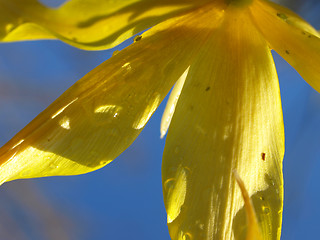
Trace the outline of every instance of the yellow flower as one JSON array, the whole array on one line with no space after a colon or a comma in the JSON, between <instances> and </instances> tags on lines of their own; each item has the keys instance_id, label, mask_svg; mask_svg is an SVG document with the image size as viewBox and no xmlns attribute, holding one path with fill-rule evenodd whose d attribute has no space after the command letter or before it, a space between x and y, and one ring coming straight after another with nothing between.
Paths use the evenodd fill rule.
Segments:
<instances>
[{"instance_id":1,"label":"yellow flower","mask_svg":"<svg viewBox=\"0 0 320 240\"><path fill-rule=\"evenodd\" d=\"M257 232L261 233L262 239L280 239L283 197L282 161L284 153L284 134L280 95L277 75L271 53L272 48L295 68L306 81L319 92L320 88L320 41L318 33L298 16L287 9L265 0L116 0L112 1L92 0L72 0L57 9L46 8L34 0L0 0L0 37L3 42L57 38L77 47L90 50L110 48L141 31L153 27L136 38L133 44L118 53L85 76L69 89L6 144L0 150L0 182L23 178L86 173L102 167L112 161L134 141L162 100L176 82L163 117L161 136L169 129L164 152L162 169L164 198L170 235L174 240L231 239L260 239ZM246 184L247 192L237 173L238 189L233 173L235 169ZM244 223L247 215L249 226Z\"/></svg>"}]
</instances>

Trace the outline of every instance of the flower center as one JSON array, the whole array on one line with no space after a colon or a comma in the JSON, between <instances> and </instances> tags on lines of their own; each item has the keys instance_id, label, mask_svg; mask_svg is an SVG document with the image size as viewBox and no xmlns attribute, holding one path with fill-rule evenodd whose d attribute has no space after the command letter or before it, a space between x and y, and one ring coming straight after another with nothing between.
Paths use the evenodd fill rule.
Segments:
<instances>
[{"instance_id":1,"label":"flower center","mask_svg":"<svg viewBox=\"0 0 320 240\"><path fill-rule=\"evenodd\" d=\"M229 4L239 7L244 7L249 5L254 1L252 0L225 0L227 4Z\"/></svg>"}]
</instances>

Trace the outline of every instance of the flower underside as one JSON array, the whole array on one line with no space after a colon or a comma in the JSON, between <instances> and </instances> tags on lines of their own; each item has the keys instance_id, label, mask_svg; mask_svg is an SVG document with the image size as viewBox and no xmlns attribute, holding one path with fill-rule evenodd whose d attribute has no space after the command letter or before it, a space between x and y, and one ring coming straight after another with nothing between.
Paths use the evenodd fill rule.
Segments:
<instances>
[{"instance_id":1,"label":"flower underside","mask_svg":"<svg viewBox=\"0 0 320 240\"><path fill-rule=\"evenodd\" d=\"M215 1L149 0L106 1L72 0L57 9L48 9L33 0L0 0L2 15L0 22L5 27L0 36L4 42L26 40L58 38L74 46L89 50L109 48L147 28L153 27L135 39L134 43L118 53L82 78L0 149L0 182L23 178L80 174L103 167L114 159L132 143L171 88L176 83L162 120L161 131L163 137L168 129L162 167L164 200L167 211L169 231L172 238L177 240L218 239L280 239L283 197L282 162L284 151L284 134L278 78L270 50L274 49L290 63L315 90L320 90L320 42L318 33L299 17L290 11L270 2L262 0Z\"/></svg>"}]
</instances>

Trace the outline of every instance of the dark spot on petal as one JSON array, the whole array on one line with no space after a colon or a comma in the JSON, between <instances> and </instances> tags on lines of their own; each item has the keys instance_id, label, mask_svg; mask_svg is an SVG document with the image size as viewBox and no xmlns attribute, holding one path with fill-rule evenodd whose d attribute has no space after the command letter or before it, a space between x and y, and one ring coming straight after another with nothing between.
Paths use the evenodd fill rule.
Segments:
<instances>
[{"instance_id":1,"label":"dark spot on petal","mask_svg":"<svg viewBox=\"0 0 320 240\"><path fill-rule=\"evenodd\" d=\"M209 85L206 89L206 91L209 91L210 90L210 86Z\"/></svg>"},{"instance_id":2,"label":"dark spot on petal","mask_svg":"<svg viewBox=\"0 0 320 240\"><path fill-rule=\"evenodd\" d=\"M308 35L308 38L311 38L312 36L313 35Z\"/></svg>"},{"instance_id":3,"label":"dark spot on petal","mask_svg":"<svg viewBox=\"0 0 320 240\"><path fill-rule=\"evenodd\" d=\"M287 16L285 14L281 13L277 13L277 16L283 20L287 20Z\"/></svg>"},{"instance_id":4,"label":"dark spot on petal","mask_svg":"<svg viewBox=\"0 0 320 240\"><path fill-rule=\"evenodd\" d=\"M303 35L307 35L306 34L303 30L302 33Z\"/></svg>"},{"instance_id":5,"label":"dark spot on petal","mask_svg":"<svg viewBox=\"0 0 320 240\"><path fill-rule=\"evenodd\" d=\"M261 157L264 162L266 158L266 153L261 153Z\"/></svg>"},{"instance_id":6,"label":"dark spot on petal","mask_svg":"<svg viewBox=\"0 0 320 240\"><path fill-rule=\"evenodd\" d=\"M285 50L286 54L290 54L289 50Z\"/></svg>"},{"instance_id":7,"label":"dark spot on petal","mask_svg":"<svg viewBox=\"0 0 320 240\"><path fill-rule=\"evenodd\" d=\"M140 35L138 35L134 37L134 42L137 42L141 40L142 38L142 36Z\"/></svg>"}]
</instances>

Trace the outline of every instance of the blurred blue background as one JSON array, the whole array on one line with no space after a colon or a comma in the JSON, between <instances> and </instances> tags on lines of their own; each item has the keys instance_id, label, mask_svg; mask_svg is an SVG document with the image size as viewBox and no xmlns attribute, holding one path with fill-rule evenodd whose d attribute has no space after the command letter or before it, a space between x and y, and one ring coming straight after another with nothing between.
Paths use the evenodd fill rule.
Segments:
<instances>
[{"instance_id":1,"label":"blurred blue background","mask_svg":"<svg viewBox=\"0 0 320 240\"><path fill-rule=\"evenodd\" d=\"M117 240L137 239L142 240L169 240L162 194L161 177L161 161L165 140L160 139L159 125L165 104L163 102L134 144L113 162L103 169L86 175L67 177L56 177L31 180L20 180L4 184L0 189L0 240L57 240L75 239L80 240L104 239ZM115 49L96 52L81 51L58 41L39 41L4 44L0 44L0 146L6 142L71 85L92 69L110 57ZM284 161L285 195L282 240L319 239L320 191L318 186L320 182L320 102L320 95L312 89L302 79L281 57L274 53L280 81L286 136L286 153ZM320 4L318 0L310 1L283 1L281 2L297 12L320 30ZM46 4L56 6L64 0L41 0ZM132 39L119 46L122 48L131 43Z\"/></svg>"}]
</instances>

